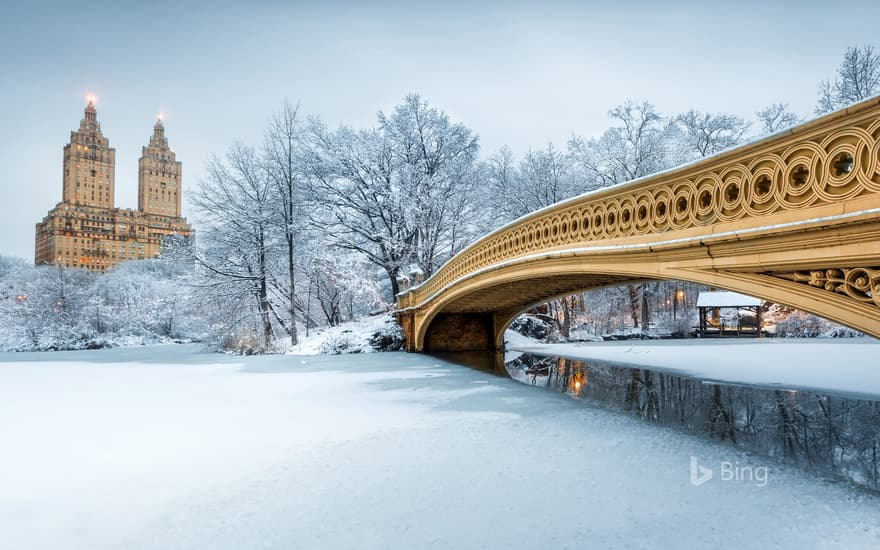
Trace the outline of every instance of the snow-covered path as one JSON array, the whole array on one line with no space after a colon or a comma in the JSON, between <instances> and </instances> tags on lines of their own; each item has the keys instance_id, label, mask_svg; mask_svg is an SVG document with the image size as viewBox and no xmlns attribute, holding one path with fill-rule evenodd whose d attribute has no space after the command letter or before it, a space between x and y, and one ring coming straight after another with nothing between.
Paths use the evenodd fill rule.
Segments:
<instances>
[{"instance_id":1,"label":"snow-covered path","mask_svg":"<svg viewBox=\"0 0 880 550\"><path fill-rule=\"evenodd\" d=\"M192 346L162 346L149 348L69 353L4 355L0 362L0 547L13 549L196 548L208 549L329 548L875 548L880 546L880 497L807 475L731 449L571 401L564 396L419 355L379 354L364 356L240 358L201 354ZM741 466L770 466L768 484L718 479L724 461ZM717 472L715 478L697 487L689 482L691 456Z\"/></svg>"}]
</instances>

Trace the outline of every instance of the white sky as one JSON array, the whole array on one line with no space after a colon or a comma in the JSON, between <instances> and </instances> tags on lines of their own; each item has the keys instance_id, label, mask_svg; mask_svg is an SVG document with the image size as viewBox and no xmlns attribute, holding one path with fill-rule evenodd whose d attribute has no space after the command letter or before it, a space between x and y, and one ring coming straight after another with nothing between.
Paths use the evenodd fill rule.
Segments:
<instances>
[{"instance_id":1,"label":"white sky","mask_svg":"<svg viewBox=\"0 0 880 550\"><path fill-rule=\"evenodd\" d=\"M552 141L561 145L573 133L596 135L608 126L607 110L629 98L651 100L666 115L693 108L748 117L771 102L785 101L802 116L812 114L819 81L832 76L847 46L878 43L876 27L880 16L880 2L798 2L796 10L783 2L560 2L522 3L435 2L327 3L321 8L301 6L295 2L211 3L161 1L125 6L125 2L59 3L56 7L27 2L4 6L0 26L0 93L7 144L0 149L0 193L8 199L0 203L0 254L33 258L34 225L61 199L61 150L81 118L87 91L98 95L98 118L117 155L116 206L136 208L137 160L158 112L163 111L169 143L183 163L185 192L198 184L208 154L221 153L235 140L258 143L268 117L288 98L300 101L305 113L319 115L332 125L347 123L359 126L373 124L377 110L389 110L407 93L415 91L479 133L484 157L507 143L519 154ZM184 214L193 217L185 201Z\"/></svg>"}]
</instances>

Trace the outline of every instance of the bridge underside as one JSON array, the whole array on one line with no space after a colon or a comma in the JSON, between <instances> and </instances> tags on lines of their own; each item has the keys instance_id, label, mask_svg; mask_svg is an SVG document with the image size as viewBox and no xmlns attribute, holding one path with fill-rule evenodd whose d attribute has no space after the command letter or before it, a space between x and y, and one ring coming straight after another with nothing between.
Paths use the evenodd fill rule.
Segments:
<instances>
[{"instance_id":1,"label":"bridge underside","mask_svg":"<svg viewBox=\"0 0 880 550\"><path fill-rule=\"evenodd\" d=\"M863 297L856 300L846 292L845 280L850 269L830 268L815 271L750 273L731 271L669 271L666 277L645 273L626 276L592 275L565 275L541 277L504 283L477 291L451 303L428 318L419 318L414 314L405 312L398 315L407 336L407 350L437 352L462 351L497 351L503 349L503 332L517 316L549 300L602 287L643 282L647 280L678 280L706 284L714 287L746 293L828 318L880 338L880 311ZM838 278L839 290L825 290L829 274ZM880 268L871 270L880 276Z\"/></svg>"},{"instance_id":2,"label":"bridge underside","mask_svg":"<svg viewBox=\"0 0 880 550\"><path fill-rule=\"evenodd\" d=\"M681 280L741 292L819 315L880 338L880 251L880 222L871 222L836 228L830 234L826 226L787 235L711 243L709 239L681 248L636 250L627 253L559 250L518 262L507 262L467 277L446 289L442 294L422 307L400 312L399 318L407 336L407 349L411 351L454 351L497 350L503 348L503 331L519 314L551 299L600 287L654 280Z\"/></svg>"},{"instance_id":3,"label":"bridge underside","mask_svg":"<svg viewBox=\"0 0 880 550\"><path fill-rule=\"evenodd\" d=\"M449 304L431 322L423 338L423 349L427 351L445 352L452 351L493 351L503 347L503 333L509 323L519 314L555 296L563 296L584 290L625 283L631 279L593 274L574 274L566 276L547 276L516 280L477 290Z\"/></svg>"}]
</instances>

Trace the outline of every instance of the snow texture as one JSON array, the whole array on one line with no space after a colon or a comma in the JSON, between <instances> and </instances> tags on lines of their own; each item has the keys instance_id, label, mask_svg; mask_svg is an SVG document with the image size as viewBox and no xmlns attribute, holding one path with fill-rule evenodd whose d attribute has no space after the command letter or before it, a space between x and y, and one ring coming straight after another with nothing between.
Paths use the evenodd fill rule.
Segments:
<instances>
[{"instance_id":1,"label":"snow texture","mask_svg":"<svg viewBox=\"0 0 880 550\"><path fill-rule=\"evenodd\" d=\"M871 338L853 338L833 341L763 339L759 340L693 340L677 341L578 343L515 345L508 348L518 352L549 356L558 356L623 366L642 367L711 381L767 387L810 391L859 398L880 399L880 342Z\"/></svg>"},{"instance_id":2,"label":"snow texture","mask_svg":"<svg viewBox=\"0 0 880 550\"><path fill-rule=\"evenodd\" d=\"M383 341L390 341L397 344L395 351L403 344L403 334L392 314L366 317L358 321L342 323L336 326L312 328L307 337L304 329L299 329L300 339L296 346L288 346L287 353L308 355L354 353L368 353L384 350L382 345ZM286 344L286 340L278 345Z\"/></svg>"},{"instance_id":3,"label":"snow texture","mask_svg":"<svg viewBox=\"0 0 880 550\"><path fill-rule=\"evenodd\" d=\"M233 356L201 353L192 345L41 354L25 353L4 356L0 368L0 528L3 549L189 549L584 548L875 548L880 542L880 498L721 445L663 429L623 415L584 406L563 396L421 355L394 353L351 356ZM705 467L716 468L723 462L770 467L768 484L716 479L697 487L688 482L692 455Z\"/></svg>"}]
</instances>

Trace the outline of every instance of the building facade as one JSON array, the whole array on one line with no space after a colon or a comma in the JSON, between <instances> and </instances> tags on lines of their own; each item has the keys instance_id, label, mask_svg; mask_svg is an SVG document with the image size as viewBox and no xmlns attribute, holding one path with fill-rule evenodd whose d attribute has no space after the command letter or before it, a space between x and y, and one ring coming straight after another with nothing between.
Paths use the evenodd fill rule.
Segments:
<instances>
[{"instance_id":1,"label":"building facade","mask_svg":"<svg viewBox=\"0 0 880 550\"><path fill-rule=\"evenodd\" d=\"M114 203L115 187L115 150L101 131L94 103L90 99L78 130L72 131L70 139L63 152L63 185L62 200L36 225L35 264L57 264L69 267L79 267L102 273L123 261L155 257L159 254L163 240L171 236L191 237L191 228L181 214L182 166L169 146L161 118L156 121L149 143L143 149L138 165L138 210L116 208Z\"/></svg>"}]
</instances>

